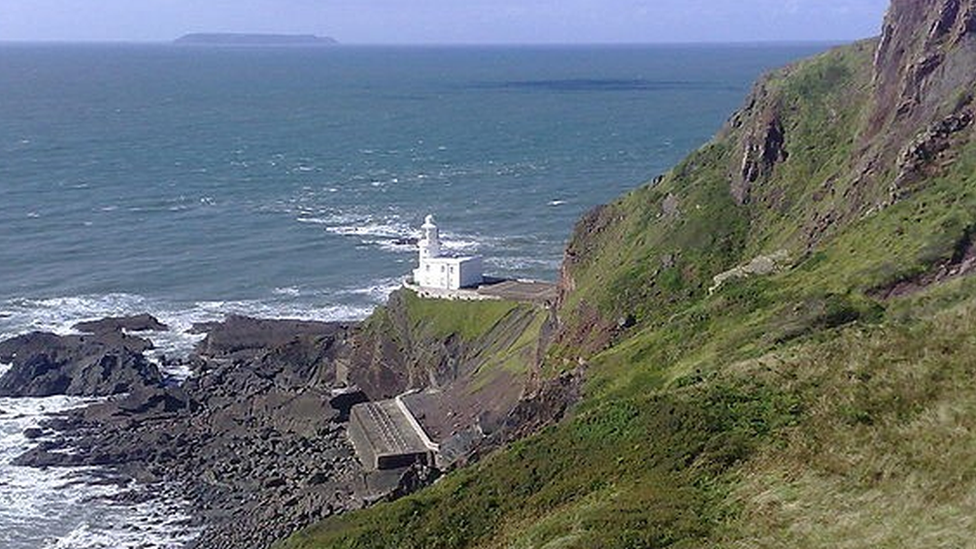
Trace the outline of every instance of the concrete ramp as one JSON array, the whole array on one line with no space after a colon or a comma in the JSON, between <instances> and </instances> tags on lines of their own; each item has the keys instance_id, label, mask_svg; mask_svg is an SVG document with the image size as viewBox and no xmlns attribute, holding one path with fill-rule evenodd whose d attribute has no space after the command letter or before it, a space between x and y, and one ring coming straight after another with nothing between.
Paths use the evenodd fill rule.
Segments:
<instances>
[{"instance_id":1,"label":"concrete ramp","mask_svg":"<svg viewBox=\"0 0 976 549\"><path fill-rule=\"evenodd\" d=\"M415 463L433 464L432 450L428 446L396 400L361 403L352 407L350 414L349 435L356 452L364 466L370 470L383 470L409 466Z\"/></svg>"}]
</instances>

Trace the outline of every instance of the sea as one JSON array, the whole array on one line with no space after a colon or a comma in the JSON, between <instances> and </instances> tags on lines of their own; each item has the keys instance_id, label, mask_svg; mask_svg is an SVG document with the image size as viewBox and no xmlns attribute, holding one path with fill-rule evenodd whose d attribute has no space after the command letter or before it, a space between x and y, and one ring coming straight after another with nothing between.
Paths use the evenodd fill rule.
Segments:
<instances>
[{"instance_id":1,"label":"sea","mask_svg":"<svg viewBox=\"0 0 976 549\"><path fill-rule=\"evenodd\" d=\"M707 141L743 101L753 81L763 72L827 49L829 44L662 45L648 46L223 48L158 45L0 44L0 340L37 329L69 334L77 321L149 311L172 329L153 336L158 354L186 354L199 337L185 333L194 322L217 320L228 314L326 320L361 320L399 286L417 259L412 243L426 214L434 214L450 249L484 256L488 275L553 281L574 222L586 211L654 178ZM0 399L0 548L181 548L195 536L189 508L175 495L130 504L119 493L138 488L104 481L104 471L88 469L33 470L12 465L13 458L38 443L22 433L50 415L90 403L87 399L56 397L44 399Z\"/></svg>"}]
</instances>

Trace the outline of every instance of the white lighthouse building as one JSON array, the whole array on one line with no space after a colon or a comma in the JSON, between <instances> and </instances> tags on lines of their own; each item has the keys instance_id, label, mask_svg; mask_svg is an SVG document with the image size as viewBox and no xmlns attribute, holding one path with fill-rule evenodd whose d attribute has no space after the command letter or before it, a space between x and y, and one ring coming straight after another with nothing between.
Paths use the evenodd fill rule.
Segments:
<instances>
[{"instance_id":1,"label":"white lighthouse building","mask_svg":"<svg viewBox=\"0 0 976 549\"><path fill-rule=\"evenodd\" d=\"M482 258L478 256L462 256L444 252L441 246L438 227L434 223L433 216L428 215L422 227L422 234L419 243L419 266L414 271L414 284L421 287L428 288L453 290L477 286L483 282L483 265Z\"/></svg>"}]
</instances>

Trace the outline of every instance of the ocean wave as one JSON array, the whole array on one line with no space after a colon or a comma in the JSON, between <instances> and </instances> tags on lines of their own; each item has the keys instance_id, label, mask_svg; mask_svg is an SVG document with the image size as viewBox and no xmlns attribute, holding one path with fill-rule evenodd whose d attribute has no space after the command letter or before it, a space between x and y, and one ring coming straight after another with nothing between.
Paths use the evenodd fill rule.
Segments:
<instances>
[{"instance_id":1,"label":"ocean wave","mask_svg":"<svg viewBox=\"0 0 976 549\"><path fill-rule=\"evenodd\" d=\"M485 259L486 266L496 268L508 272L531 271L538 271L543 270L553 272L557 270L560 266L560 260L531 257L491 257Z\"/></svg>"},{"instance_id":2,"label":"ocean wave","mask_svg":"<svg viewBox=\"0 0 976 549\"><path fill-rule=\"evenodd\" d=\"M295 220L301 223L320 225L330 234L358 239L360 244L378 247L385 251L397 253L416 253L416 239L420 237L419 224L405 223L400 215L380 216L342 212L338 213L320 213L314 216L304 212ZM447 231L441 233L442 243L445 250L452 252L474 254L490 249L503 240L498 237Z\"/></svg>"},{"instance_id":3,"label":"ocean wave","mask_svg":"<svg viewBox=\"0 0 976 549\"><path fill-rule=\"evenodd\" d=\"M286 296L293 297L297 297L301 295L301 291L299 288L292 286L288 287L278 287L274 288L272 292L276 295Z\"/></svg>"},{"instance_id":4,"label":"ocean wave","mask_svg":"<svg viewBox=\"0 0 976 549\"><path fill-rule=\"evenodd\" d=\"M154 342L155 349L147 353L149 357L159 360L162 356L178 357L187 355L205 335L188 333L194 324L223 320L228 315L233 314L265 318L288 318L304 320L337 321L361 320L370 314L377 301L372 300L354 303L328 302L328 294L309 291L307 298L300 290L297 296L289 287L273 293L268 299L195 301L191 303L174 303L131 294L118 293L95 296L79 296L42 299L15 299L0 304L7 316L0 317L0 340L35 331L42 331L65 335L77 333L73 326L80 322L95 320L111 316L124 316L145 313L151 314L170 327L169 331L140 333ZM180 370L166 372L178 378L186 377L187 372ZM369 288L385 281L379 281L362 287Z\"/></svg>"},{"instance_id":5,"label":"ocean wave","mask_svg":"<svg viewBox=\"0 0 976 549\"><path fill-rule=\"evenodd\" d=\"M0 545L6 549L63 548L86 549L116 547L170 548L183 546L197 536L199 531L190 526L186 502L170 491L162 488L160 497L149 499L137 504L117 504L112 501L113 497L136 488L133 483L105 482L108 472L95 468L54 468L38 469L13 465L12 460L44 440L30 440L23 435L26 429L40 427L45 418L103 400L102 399L56 396L44 398L0 398L0 487L0 525Z\"/></svg>"},{"instance_id":6,"label":"ocean wave","mask_svg":"<svg viewBox=\"0 0 976 549\"><path fill-rule=\"evenodd\" d=\"M377 283L361 287L352 288L340 291L339 294L365 296L371 301L378 304L385 302L391 293L404 285L402 278L389 278L377 282Z\"/></svg>"},{"instance_id":7,"label":"ocean wave","mask_svg":"<svg viewBox=\"0 0 976 549\"><path fill-rule=\"evenodd\" d=\"M82 522L65 535L46 543L43 549L170 549L187 545L199 535L200 529L192 525L192 518L185 510L186 504L178 500L169 500L158 498L150 501L133 505L115 506L103 513L95 513L93 517Z\"/></svg>"}]
</instances>

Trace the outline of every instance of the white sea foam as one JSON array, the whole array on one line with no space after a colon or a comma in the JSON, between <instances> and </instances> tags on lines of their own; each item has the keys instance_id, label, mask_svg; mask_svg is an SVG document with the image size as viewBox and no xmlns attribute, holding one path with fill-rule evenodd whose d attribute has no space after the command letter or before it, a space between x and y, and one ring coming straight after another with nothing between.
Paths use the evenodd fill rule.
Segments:
<instances>
[{"instance_id":1,"label":"white sea foam","mask_svg":"<svg viewBox=\"0 0 976 549\"><path fill-rule=\"evenodd\" d=\"M400 278L389 278L367 286L347 289L339 292L339 294L356 295L366 296L373 302L378 304L384 302L393 291L403 286L403 280Z\"/></svg>"},{"instance_id":2,"label":"white sea foam","mask_svg":"<svg viewBox=\"0 0 976 549\"><path fill-rule=\"evenodd\" d=\"M288 296L293 297L297 297L301 295L301 290L296 287L292 286L290 287L278 287L274 288L273 293L276 295Z\"/></svg>"},{"instance_id":3,"label":"white sea foam","mask_svg":"<svg viewBox=\"0 0 976 549\"><path fill-rule=\"evenodd\" d=\"M296 220L301 223L322 225L327 233L358 239L361 244L375 246L387 251L401 253L416 252L416 245L410 240L419 237L419 231L417 227L405 221L398 215L377 216L343 212L311 214L304 210ZM441 234L444 247L447 251L472 254L485 252L500 242L499 237L486 237L481 235L460 233L447 231Z\"/></svg>"},{"instance_id":4,"label":"white sea foam","mask_svg":"<svg viewBox=\"0 0 976 549\"><path fill-rule=\"evenodd\" d=\"M180 547L191 541L198 533L189 523L186 503L172 495L135 504L116 504L107 499L125 490L135 489L134 485L122 486L112 482L96 482L104 479L104 472L94 468L54 468L38 469L14 466L11 461L37 443L24 437L24 429L39 427L45 417L99 401L94 399L58 396L45 398L0 398L0 487L0 521L4 526L0 531L0 546L6 549L73 548L145 547L149 548Z\"/></svg>"},{"instance_id":5,"label":"white sea foam","mask_svg":"<svg viewBox=\"0 0 976 549\"><path fill-rule=\"evenodd\" d=\"M199 529L192 526L192 519L186 512L186 504L178 499L166 500L155 499L148 502L122 506L108 506L105 512L93 513L65 535L44 543L44 549L165 549L182 547L191 542L199 533Z\"/></svg>"},{"instance_id":6,"label":"white sea foam","mask_svg":"<svg viewBox=\"0 0 976 549\"><path fill-rule=\"evenodd\" d=\"M137 334L153 341L155 349L146 354L157 361L163 356L173 357L186 356L205 335L188 333L194 324L223 320L228 313L265 318L290 318L306 320L341 321L358 320L367 317L376 301L351 303L324 302L327 295L310 291L307 298L299 288L280 288L265 300L214 300L177 304L130 294L110 294L99 296L81 296L40 299L17 299L0 303L5 315L0 317L0 340L35 331L45 331L63 335L78 333L72 328L77 323L106 317L150 313L171 329L163 332L141 332ZM188 372L180 370L169 373L179 378L185 377Z\"/></svg>"},{"instance_id":7,"label":"white sea foam","mask_svg":"<svg viewBox=\"0 0 976 549\"><path fill-rule=\"evenodd\" d=\"M493 267L503 272L514 272L531 270L534 271L538 270L553 271L558 270L560 265L560 261L556 259L543 259L532 257L490 257L484 261L489 267Z\"/></svg>"},{"instance_id":8,"label":"white sea foam","mask_svg":"<svg viewBox=\"0 0 976 549\"><path fill-rule=\"evenodd\" d=\"M0 362L0 376L2 376L8 371L12 368L12 364L8 364L6 363Z\"/></svg>"},{"instance_id":9,"label":"white sea foam","mask_svg":"<svg viewBox=\"0 0 976 549\"><path fill-rule=\"evenodd\" d=\"M367 221L360 224L334 225L327 227L327 231L334 234L345 236L364 236L394 238L402 238L414 235L417 231L408 225L393 221Z\"/></svg>"}]
</instances>

